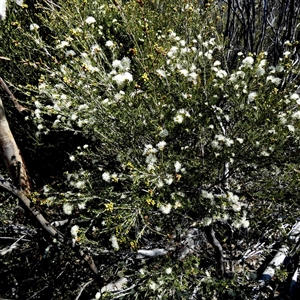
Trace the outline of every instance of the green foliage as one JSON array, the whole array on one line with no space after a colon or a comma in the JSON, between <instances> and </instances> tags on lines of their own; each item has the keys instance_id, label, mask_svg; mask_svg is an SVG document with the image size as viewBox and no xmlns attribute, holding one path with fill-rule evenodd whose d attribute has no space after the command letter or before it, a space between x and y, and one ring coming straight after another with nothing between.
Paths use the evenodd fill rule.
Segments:
<instances>
[{"instance_id":1,"label":"green foliage","mask_svg":"<svg viewBox=\"0 0 300 300\"><path fill-rule=\"evenodd\" d=\"M220 241L236 243L246 231L248 244L254 245L265 230L280 228L285 219L293 223L299 188L299 172L297 167L299 140L300 99L293 83L289 83L289 75L299 71L287 52L274 67L267 53L239 53L233 67L229 60L221 31L224 21L217 13L219 7L211 1L207 7L198 8L198 1L78 1L36 2L33 7L18 7L10 3L9 13L0 34L7 42L2 45L1 54L11 60L3 60L2 73L9 64L11 69L2 75L19 91L21 99L34 111L28 118L39 144L35 144L34 153L41 151L46 142L53 153L59 148L63 156L63 167L51 156L58 175L54 182L46 179L37 203L47 211L53 220L69 217L83 220L78 228L68 227L74 239L99 256L109 252L112 260L103 275L107 281L127 275L137 285L128 295L128 299L187 299L193 295L202 299L229 297L245 299L249 288L248 274L238 274L233 278L217 279L215 262L206 254L210 251L203 247L180 262L177 256L181 237L175 230L194 227L202 229L211 223L217 227ZM159 247L169 248L170 257L158 259L137 268L128 261L127 254L133 255L138 249ZM126 262L125 266L117 259L118 255ZM278 223L269 222L275 215ZM70 140L70 146L62 140Z\"/></svg>"}]
</instances>

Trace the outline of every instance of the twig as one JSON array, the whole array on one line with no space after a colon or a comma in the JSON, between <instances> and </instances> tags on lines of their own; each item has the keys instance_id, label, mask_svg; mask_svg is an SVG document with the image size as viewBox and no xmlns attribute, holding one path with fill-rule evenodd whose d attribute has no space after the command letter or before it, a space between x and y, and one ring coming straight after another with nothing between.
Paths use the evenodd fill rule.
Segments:
<instances>
[{"instance_id":1,"label":"twig","mask_svg":"<svg viewBox=\"0 0 300 300\"><path fill-rule=\"evenodd\" d=\"M16 240L12 245L1 250L0 251L0 255L3 256L8 253L19 247L19 246L18 242L23 239L26 235L24 235L18 239L17 238L17 242Z\"/></svg>"},{"instance_id":2,"label":"twig","mask_svg":"<svg viewBox=\"0 0 300 300\"><path fill-rule=\"evenodd\" d=\"M46 285L45 287L38 291L28 298L25 300L28 300L34 298L35 298L35 296L42 292L44 290L50 286Z\"/></svg>"},{"instance_id":3,"label":"twig","mask_svg":"<svg viewBox=\"0 0 300 300\"><path fill-rule=\"evenodd\" d=\"M0 237L0 240L15 240L18 238L8 237ZM26 239L22 239L21 241L26 242L30 242L31 240Z\"/></svg>"},{"instance_id":4,"label":"twig","mask_svg":"<svg viewBox=\"0 0 300 300\"><path fill-rule=\"evenodd\" d=\"M9 97L14 104L15 108L20 112L25 111L23 110L28 110L28 108L26 108L19 104L17 100L7 86L3 79L0 76L0 84L5 92L9 95Z\"/></svg>"},{"instance_id":5,"label":"twig","mask_svg":"<svg viewBox=\"0 0 300 300\"><path fill-rule=\"evenodd\" d=\"M89 280L91 281L86 282L81 288L79 292L79 293L75 299L76 300L78 300L80 297L83 291L86 287L88 285L93 282L93 280Z\"/></svg>"}]
</instances>

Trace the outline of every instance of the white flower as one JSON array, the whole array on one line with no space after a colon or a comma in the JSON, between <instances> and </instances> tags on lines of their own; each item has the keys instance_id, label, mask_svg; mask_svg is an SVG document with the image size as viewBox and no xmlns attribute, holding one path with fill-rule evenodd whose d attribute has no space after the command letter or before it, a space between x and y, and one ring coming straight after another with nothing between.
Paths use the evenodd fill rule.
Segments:
<instances>
[{"instance_id":1,"label":"white flower","mask_svg":"<svg viewBox=\"0 0 300 300\"><path fill-rule=\"evenodd\" d=\"M169 214L172 208L172 206L169 202L167 205L161 205L159 208L161 212L165 214Z\"/></svg>"},{"instance_id":2,"label":"white flower","mask_svg":"<svg viewBox=\"0 0 300 300\"><path fill-rule=\"evenodd\" d=\"M237 138L236 140L241 144L242 144L244 140L241 138Z\"/></svg>"},{"instance_id":3,"label":"white flower","mask_svg":"<svg viewBox=\"0 0 300 300\"><path fill-rule=\"evenodd\" d=\"M159 133L158 136L159 134L159 136L164 138L164 137L168 136L169 133L168 132L166 129L162 129Z\"/></svg>"},{"instance_id":4,"label":"white flower","mask_svg":"<svg viewBox=\"0 0 300 300\"><path fill-rule=\"evenodd\" d=\"M243 58L242 64L245 66L250 67L253 65L254 61L253 57L248 56L248 58L247 56L244 60Z\"/></svg>"},{"instance_id":5,"label":"white flower","mask_svg":"<svg viewBox=\"0 0 300 300\"><path fill-rule=\"evenodd\" d=\"M256 98L257 94L256 92L250 92L248 96L248 101L251 102Z\"/></svg>"},{"instance_id":6,"label":"white flower","mask_svg":"<svg viewBox=\"0 0 300 300\"><path fill-rule=\"evenodd\" d=\"M287 125L287 126L289 130L289 131L294 132L295 131L295 127L292 125Z\"/></svg>"},{"instance_id":7,"label":"white flower","mask_svg":"<svg viewBox=\"0 0 300 300\"><path fill-rule=\"evenodd\" d=\"M298 100L299 99L299 95L295 93L291 95L290 98L292 100Z\"/></svg>"},{"instance_id":8,"label":"white flower","mask_svg":"<svg viewBox=\"0 0 300 300\"><path fill-rule=\"evenodd\" d=\"M262 151L261 154L261 155L266 157L271 155L266 151Z\"/></svg>"},{"instance_id":9,"label":"white flower","mask_svg":"<svg viewBox=\"0 0 300 300\"><path fill-rule=\"evenodd\" d=\"M214 62L213 66L216 66L214 67L221 65L221 62L217 60L217 61Z\"/></svg>"},{"instance_id":10,"label":"white flower","mask_svg":"<svg viewBox=\"0 0 300 300\"><path fill-rule=\"evenodd\" d=\"M95 300L99 300L101 296L101 293L99 292L97 292L95 296Z\"/></svg>"},{"instance_id":11,"label":"white flower","mask_svg":"<svg viewBox=\"0 0 300 300\"><path fill-rule=\"evenodd\" d=\"M83 104L78 106L78 110L84 110L89 108L90 107L86 104Z\"/></svg>"},{"instance_id":12,"label":"white flower","mask_svg":"<svg viewBox=\"0 0 300 300\"><path fill-rule=\"evenodd\" d=\"M143 155L147 155L156 153L159 151L150 144L147 144L147 146L146 144L143 152Z\"/></svg>"},{"instance_id":13,"label":"white flower","mask_svg":"<svg viewBox=\"0 0 300 300\"><path fill-rule=\"evenodd\" d=\"M71 120L75 121L78 117L74 112L71 116Z\"/></svg>"},{"instance_id":14,"label":"white flower","mask_svg":"<svg viewBox=\"0 0 300 300\"><path fill-rule=\"evenodd\" d=\"M81 202L83 203L78 203L78 207L81 211L81 209L85 209L86 207L86 206L85 202Z\"/></svg>"},{"instance_id":15,"label":"white flower","mask_svg":"<svg viewBox=\"0 0 300 300\"><path fill-rule=\"evenodd\" d=\"M112 235L110 239L111 243L112 243L112 247L116 250L119 250L119 245L117 239L115 235Z\"/></svg>"},{"instance_id":16,"label":"white flower","mask_svg":"<svg viewBox=\"0 0 300 300\"><path fill-rule=\"evenodd\" d=\"M179 71L180 73L181 74L186 77L187 77L189 73L188 70L184 69L182 69Z\"/></svg>"},{"instance_id":17,"label":"white flower","mask_svg":"<svg viewBox=\"0 0 300 300\"><path fill-rule=\"evenodd\" d=\"M178 51L178 47L174 46L173 46L167 54L168 57L173 58L177 52Z\"/></svg>"},{"instance_id":18,"label":"white flower","mask_svg":"<svg viewBox=\"0 0 300 300\"><path fill-rule=\"evenodd\" d=\"M129 72L125 72L125 73L115 75L112 79L119 85L123 84L126 81L132 82L133 80L133 76Z\"/></svg>"},{"instance_id":19,"label":"white flower","mask_svg":"<svg viewBox=\"0 0 300 300\"><path fill-rule=\"evenodd\" d=\"M215 148L213 149L218 148L219 144L218 141L214 140L211 142L212 149L213 148Z\"/></svg>"},{"instance_id":20,"label":"white flower","mask_svg":"<svg viewBox=\"0 0 300 300\"><path fill-rule=\"evenodd\" d=\"M77 225L73 225L75 226L72 226L70 231L73 238L74 236L75 240L77 238L77 234L79 230L79 226Z\"/></svg>"},{"instance_id":21,"label":"white flower","mask_svg":"<svg viewBox=\"0 0 300 300\"><path fill-rule=\"evenodd\" d=\"M72 205L69 203L65 203L63 206L63 212L67 215L71 215L73 210L73 205Z\"/></svg>"},{"instance_id":22,"label":"white flower","mask_svg":"<svg viewBox=\"0 0 300 300\"><path fill-rule=\"evenodd\" d=\"M188 80L193 82L193 84L197 84L197 82L198 74L195 72L191 72L189 75L189 79Z\"/></svg>"},{"instance_id":23,"label":"white flower","mask_svg":"<svg viewBox=\"0 0 300 300\"><path fill-rule=\"evenodd\" d=\"M164 180L166 184L171 185L173 181L173 179L172 175L168 174L166 174L166 178Z\"/></svg>"},{"instance_id":24,"label":"white flower","mask_svg":"<svg viewBox=\"0 0 300 300\"><path fill-rule=\"evenodd\" d=\"M165 147L167 143L165 141L161 141L156 145L158 149L162 151L163 149L164 151L164 147Z\"/></svg>"},{"instance_id":25,"label":"white flower","mask_svg":"<svg viewBox=\"0 0 300 300\"><path fill-rule=\"evenodd\" d=\"M180 170L182 166L180 162L176 161L174 165L175 169L175 171L177 174Z\"/></svg>"},{"instance_id":26,"label":"white flower","mask_svg":"<svg viewBox=\"0 0 300 300\"><path fill-rule=\"evenodd\" d=\"M182 203L181 205L180 201L176 201L174 205L175 210L176 209L182 207Z\"/></svg>"},{"instance_id":27,"label":"white flower","mask_svg":"<svg viewBox=\"0 0 300 300\"><path fill-rule=\"evenodd\" d=\"M180 124L182 123L184 119L182 115L178 115L174 117L174 122Z\"/></svg>"},{"instance_id":28,"label":"white flower","mask_svg":"<svg viewBox=\"0 0 300 300\"><path fill-rule=\"evenodd\" d=\"M146 158L146 163L153 166L157 161L157 158L154 154L150 153Z\"/></svg>"},{"instance_id":29,"label":"white flower","mask_svg":"<svg viewBox=\"0 0 300 300\"><path fill-rule=\"evenodd\" d=\"M250 224L250 223L246 218L246 211L244 211L243 214L243 216L241 220L241 226L245 228L248 228Z\"/></svg>"},{"instance_id":30,"label":"white flower","mask_svg":"<svg viewBox=\"0 0 300 300\"><path fill-rule=\"evenodd\" d=\"M202 192L201 193L204 198L212 200L214 199L214 195L212 193L205 191L207 190L202 190Z\"/></svg>"},{"instance_id":31,"label":"white flower","mask_svg":"<svg viewBox=\"0 0 300 300\"><path fill-rule=\"evenodd\" d=\"M100 52L101 50L100 46L97 44L96 44L92 46L91 49L91 53L94 54Z\"/></svg>"},{"instance_id":32,"label":"white flower","mask_svg":"<svg viewBox=\"0 0 300 300\"><path fill-rule=\"evenodd\" d=\"M68 158L72 161L75 161L75 157L72 155Z\"/></svg>"},{"instance_id":33,"label":"white flower","mask_svg":"<svg viewBox=\"0 0 300 300\"><path fill-rule=\"evenodd\" d=\"M263 67L259 66L258 67L256 71L256 75L259 76L263 76L265 73L265 69Z\"/></svg>"},{"instance_id":34,"label":"white flower","mask_svg":"<svg viewBox=\"0 0 300 300\"><path fill-rule=\"evenodd\" d=\"M184 109L179 109L181 110L177 110L179 111L176 113L181 114L187 117L190 117L190 115L188 111Z\"/></svg>"},{"instance_id":35,"label":"white flower","mask_svg":"<svg viewBox=\"0 0 300 300\"><path fill-rule=\"evenodd\" d=\"M43 192L46 196L50 191L51 189L52 188L47 185L46 184L43 188Z\"/></svg>"},{"instance_id":36,"label":"white flower","mask_svg":"<svg viewBox=\"0 0 300 300\"><path fill-rule=\"evenodd\" d=\"M75 51L73 50L68 50L67 52L66 50L65 56L68 57L72 57L76 55Z\"/></svg>"},{"instance_id":37,"label":"white flower","mask_svg":"<svg viewBox=\"0 0 300 300\"><path fill-rule=\"evenodd\" d=\"M62 42L55 47L58 49L59 49L69 46L69 42L65 41L60 41Z\"/></svg>"},{"instance_id":38,"label":"white flower","mask_svg":"<svg viewBox=\"0 0 300 300\"><path fill-rule=\"evenodd\" d=\"M267 76L266 81L266 82L270 81L277 86L278 85L280 84L281 80L280 78L275 77L271 75L269 76Z\"/></svg>"},{"instance_id":39,"label":"white flower","mask_svg":"<svg viewBox=\"0 0 300 300\"><path fill-rule=\"evenodd\" d=\"M79 181L75 183L74 187L78 189L83 189L85 186L85 181Z\"/></svg>"},{"instance_id":40,"label":"white flower","mask_svg":"<svg viewBox=\"0 0 300 300\"><path fill-rule=\"evenodd\" d=\"M240 211L241 209L241 203L237 202L235 202L230 205L232 205L232 209L236 212Z\"/></svg>"},{"instance_id":41,"label":"white flower","mask_svg":"<svg viewBox=\"0 0 300 300\"><path fill-rule=\"evenodd\" d=\"M283 72L284 70L284 66L282 65L277 65L276 68L276 72Z\"/></svg>"},{"instance_id":42,"label":"white flower","mask_svg":"<svg viewBox=\"0 0 300 300\"><path fill-rule=\"evenodd\" d=\"M227 72L224 70L218 70L216 73L216 77L223 79L223 78L227 76Z\"/></svg>"},{"instance_id":43,"label":"white flower","mask_svg":"<svg viewBox=\"0 0 300 300\"><path fill-rule=\"evenodd\" d=\"M165 71L161 69L157 69L156 71L158 75L158 76L163 77L165 78L166 76L166 72Z\"/></svg>"},{"instance_id":44,"label":"white flower","mask_svg":"<svg viewBox=\"0 0 300 300\"><path fill-rule=\"evenodd\" d=\"M118 68L117 67L121 66L121 61L119 60L114 60L112 64L113 69L114 68Z\"/></svg>"},{"instance_id":45,"label":"white flower","mask_svg":"<svg viewBox=\"0 0 300 300\"><path fill-rule=\"evenodd\" d=\"M107 182L110 182L111 178L110 174L108 173L110 172L104 172L102 175L102 179Z\"/></svg>"},{"instance_id":46,"label":"white flower","mask_svg":"<svg viewBox=\"0 0 300 300\"><path fill-rule=\"evenodd\" d=\"M228 138L226 138L225 141L225 145L229 147L233 144L234 144L234 141L232 139Z\"/></svg>"},{"instance_id":47,"label":"white flower","mask_svg":"<svg viewBox=\"0 0 300 300\"><path fill-rule=\"evenodd\" d=\"M208 217L205 217L202 221L203 226L209 226L212 222L213 221L212 218Z\"/></svg>"},{"instance_id":48,"label":"white flower","mask_svg":"<svg viewBox=\"0 0 300 300\"><path fill-rule=\"evenodd\" d=\"M170 267L166 269L165 272L165 273L169 275L170 274L172 273L172 267L171 269Z\"/></svg>"},{"instance_id":49,"label":"white flower","mask_svg":"<svg viewBox=\"0 0 300 300\"><path fill-rule=\"evenodd\" d=\"M121 61L121 63L120 68L125 71L128 71L130 68L131 60L127 57L123 57Z\"/></svg>"},{"instance_id":50,"label":"white flower","mask_svg":"<svg viewBox=\"0 0 300 300\"><path fill-rule=\"evenodd\" d=\"M94 17L89 16L85 21L86 23L90 25L91 24L95 23L96 21Z\"/></svg>"},{"instance_id":51,"label":"white flower","mask_svg":"<svg viewBox=\"0 0 300 300\"><path fill-rule=\"evenodd\" d=\"M39 29L39 25L34 23L32 24L30 24L30 31L38 30Z\"/></svg>"},{"instance_id":52,"label":"white flower","mask_svg":"<svg viewBox=\"0 0 300 300\"><path fill-rule=\"evenodd\" d=\"M226 139L226 137L221 134L217 134L219 135L215 135L215 138L219 141L220 141L224 142Z\"/></svg>"},{"instance_id":53,"label":"white flower","mask_svg":"<svg viewBox=\"0 0 300 300\"><path fill-rule=\"evenodd\" d=\"M292 114L292 118L299 119L300 119L300 111L298 111Z\"/></svg>"},{"instance_id":54,"label":"white flower","mask_svg":"<svg viewBox=\"0 0 300 300\"><path fill-rule=\"evenodd\" d=\"M41 124L40 123L37 127L37 128L39 131L43 129L45 127Z\"/></svg>"},{"instance_id":55,"label":"white flower","mask_svg":"<svg viewBox=\"0 0 300 300\"><path fill-rule=\"evenodd\" d=\"M106 47L110 48L114 46L114 45L113 41L110 41L110 40L106 42L105 45Z\"/></svg>"},{"instance_id":56,"label":"white flower","mask_svg":"<svg viewBox=\"0 0 300 300\"><path fill-rule=\"evenodd\" d=\"M155 291L159 286L158 285L158 283L157 285L154 281L150 280L149 287L151 289Z\"/></svg>"},{"instance_id":57,"label":"white flower","mask_svg":"<svg viewBox=\"0 0 300 300\"><path fill-rule=\"evenodd\" d=\"M162 179L158 179L157 184L156 182L156 186L159 188L162 188L164 185L164 181L163 183Z\"/></svg>"},{"instance_id":58,"label":"white flower","mask_svg":"<svg viewBox=\"0 0 300 300\"><path fill-rule=\"evenodd\" d=\"M213 50L210 50L208 51L203 55L209 60L213 59L212 58L212 56Z\"/></svg>"}]
</instances>

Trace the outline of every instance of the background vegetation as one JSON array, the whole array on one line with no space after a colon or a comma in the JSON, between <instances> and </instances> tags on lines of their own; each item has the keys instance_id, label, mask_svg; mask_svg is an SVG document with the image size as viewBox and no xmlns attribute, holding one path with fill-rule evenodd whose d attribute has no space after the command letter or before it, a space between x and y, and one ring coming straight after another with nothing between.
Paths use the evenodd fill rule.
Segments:
<instances>
[{"instance_id":1,"label":"background vegetation","mask_svg":"<svg viewBox=\"0 0 300 300\"><path fill-rule=\"evenodd\" d=\"M31 111L17 114L5 93L1 92L11 127L23 155L34 186L31 200L45 215L50 222L67 220L59 230L82 246L93 258L99 270L98 276L94 276L73 249L48 237L14 197L3 193L0 211L2 249L20 238L18 248L2 256L0 262L0 294L3 298L24 299L240 299L287 297L286 283L297 266L297 247L293 248L290 263L278 271L269 286L259 286L258 280L279 245L293 243L286 237L298 217L299 179L299 139L300 101L298 88L299 4L295 1L186 1L133 0L121 1L35 1L21 5L8 1L7 17L0 24L0 61L1 75L20 102ZM107 286L113 283L125 283L120 287ZM148 256L151 251L162 255Z\"/></svg>"}]
</instances>

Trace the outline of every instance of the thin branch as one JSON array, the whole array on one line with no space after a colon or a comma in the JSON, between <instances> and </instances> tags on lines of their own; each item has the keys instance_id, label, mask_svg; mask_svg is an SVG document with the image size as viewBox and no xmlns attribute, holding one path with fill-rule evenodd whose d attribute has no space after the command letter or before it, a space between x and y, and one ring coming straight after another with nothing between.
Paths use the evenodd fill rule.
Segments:
<instances>
[{"instance_id":1,"label":"thin branch","mask_svg":"<svg viewBox=\"0 0 300 300\"><path fill-rule=\"evenodd\" d=\"M2 188L19 198L27 208L39 222L44 229L54 238L63 244L72 245L72 241L70 239L66 239L66 237L47 221L44 217L24 193L22 190L18 189L2 176L0 174L0 188ZM79 244L75 244L76 250L84 260L88 263L92 271L96 274L98 274L98 270L91 256L87 254L80 248Z\"/></svg>"},{"instance_id":2,"label":"thin branch","mask_svg":"<svg viewBox=\"0 0 300 300\"><path fill-rule=\"evenodd\" d=\"M2 78L0 76L0 84L5 92L9 95L9 97L14 104L15 108L20 112L25 111L23 110L28 110L28 108L26 108L19 104L17 100L14 96L12 92L11 92Z\"/></svg>"},{"instance_id":3,"label":"thin branch","mask_svg":"<svg viewBox=\"0 0 300 300\"><path fill-rule=\"evenodd\" d=\"M210 244L212 245L215 250L215 255L218 262L218 270L217 270L219 274L217 275L223 276L224 274L224 266L223 249L220 243L215 236L215 233L212 225L205 227L205 231L207 235L207 239Z\"/></svg>"},{"instance_id":4,"label":"thin branch","mask_svg":"<svg viewBox=\"0 0 300 300\"><path fill-rule=\"evenodd\" d=\"M75 299L76 300L78 300L80 297L83 291L86 287L87 286L91 283L93 282L93 280L89 280L91 281L86 282L81 288L79 292L79 293Z\"/></svg>"}]
</instances>

